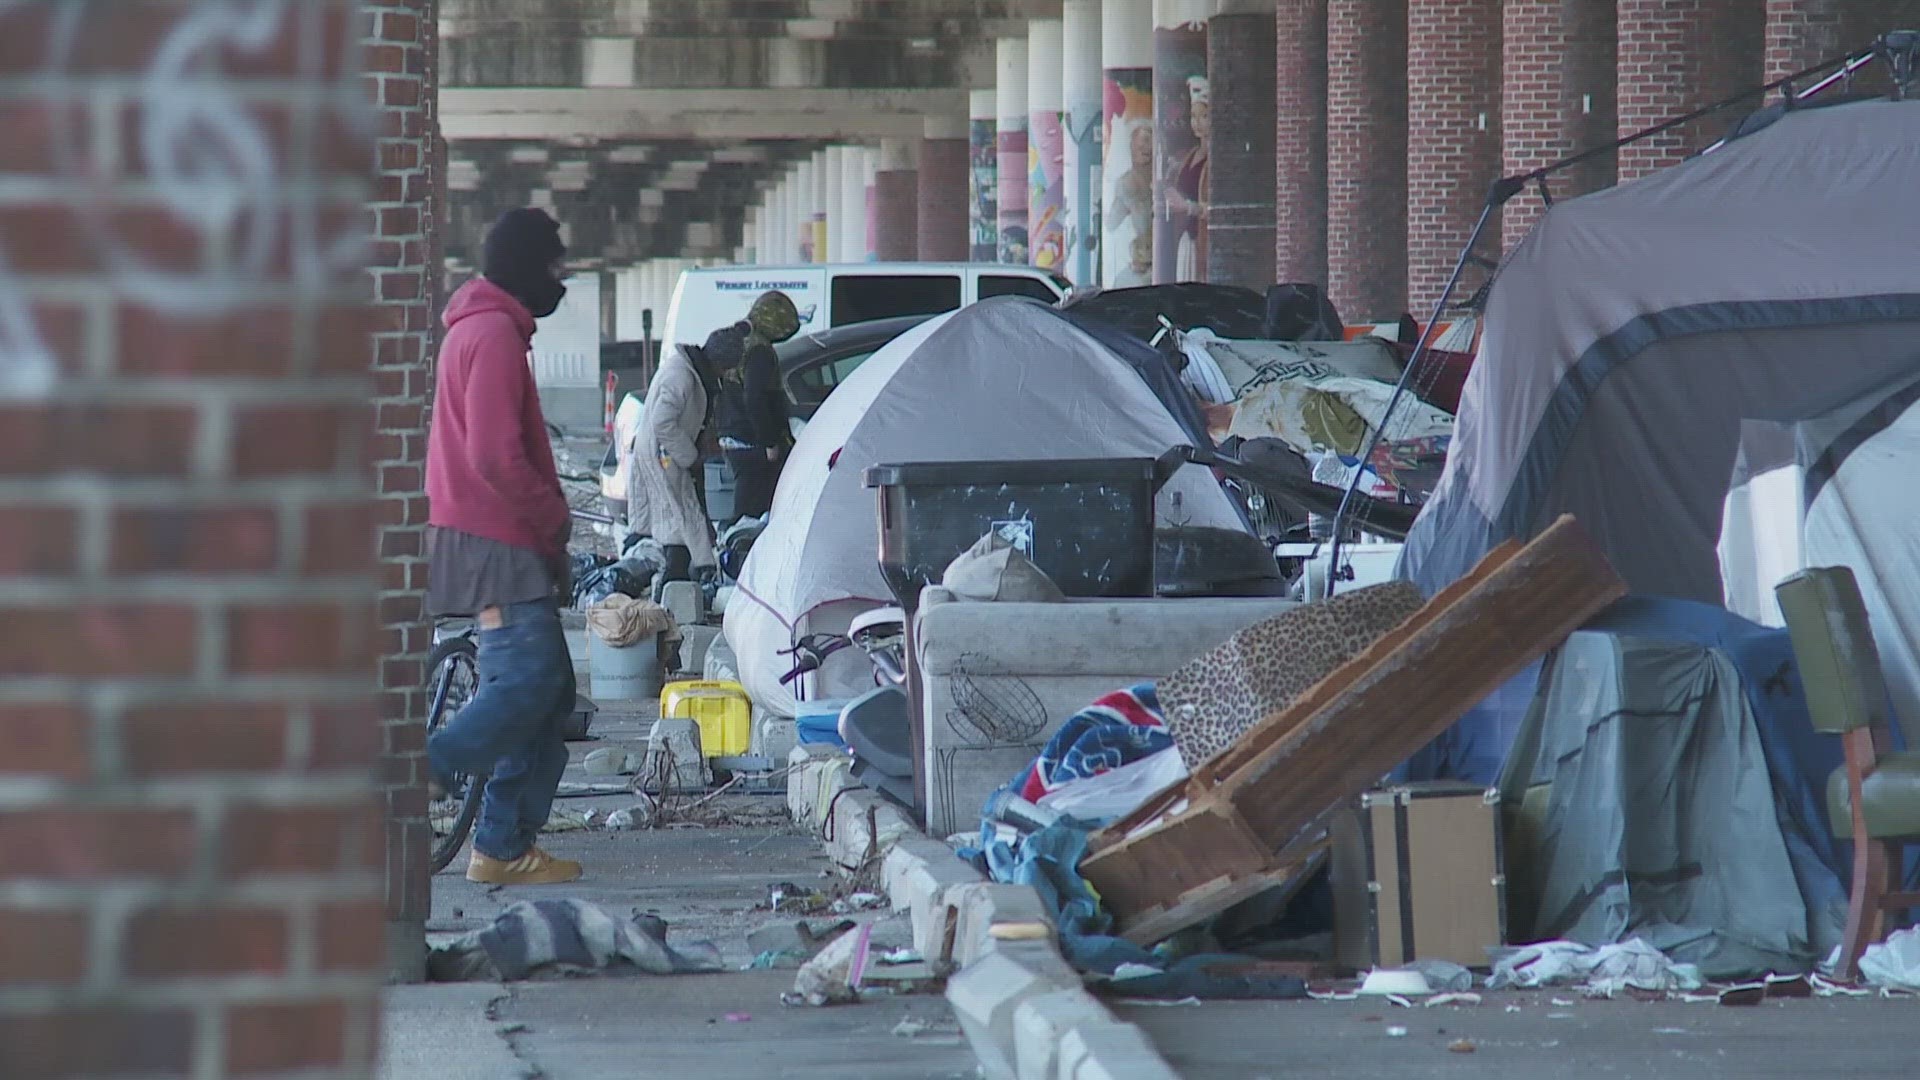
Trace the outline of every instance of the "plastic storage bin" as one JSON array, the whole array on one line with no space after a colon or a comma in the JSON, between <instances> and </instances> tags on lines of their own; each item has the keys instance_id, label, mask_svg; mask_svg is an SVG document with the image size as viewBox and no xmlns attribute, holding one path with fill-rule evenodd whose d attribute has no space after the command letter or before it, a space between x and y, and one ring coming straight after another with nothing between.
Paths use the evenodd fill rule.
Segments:
<instances>
[{"instance_id":1,"label":"plastic storage bin","mask_svg":"<svg viewBox=\"0 0 1920 1080\"><path fill-rule=\"evenodd\" d=\"M841 713L848 701L840 699L797 702L795 719L798 742L803 745L814 744L845 748L846 744L840 735L838 726Z\"/></svg>"},{"instance_id":2,"label":"plastic storage bin","mask_svg":"<svg viewBox=\"0 0 1920 1080\"><path fill-rule=\"evenodd\" d=\"M1165 477L1165 467L1151 458L1086 460L947 462L878 465L866 470L865 485L878 489L881 571L903 606L915 607L921 587L939 580L949 563L990 531L998 532L1021 550L1070 597L1150 597L1154 587L1154 496Z\"/></svg>"},{"instance_id":3,"label":"plastic storage bin","mask_svg":"<svg viewBox=\"0 0 1920 1080\"><path fill-rule=\"evenodd\" d=\"M661 694L661 718L692 719L699 726L703 757L740 756L748 753L751 741L752 711L750 700L741 684L733 682L696 680L666 684Z\"/></svg>"}]
</instances>

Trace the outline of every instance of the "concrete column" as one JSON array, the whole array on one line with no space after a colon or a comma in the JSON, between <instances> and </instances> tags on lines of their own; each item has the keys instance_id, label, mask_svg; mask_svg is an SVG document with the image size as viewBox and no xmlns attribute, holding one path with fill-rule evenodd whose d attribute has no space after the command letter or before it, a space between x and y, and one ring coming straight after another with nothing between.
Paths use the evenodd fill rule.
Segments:
<instances>
[{"instance_id":1,"label":"concrete column","mask_svg":"<svg viewBox=\"0 0 1920 1080\"><path fill-rule=\"evenodd\" d=\"M779 232L776 247L775 265L791 264L799 259L801 187L798 164L788 170L780 185L780 201L777 225Z\"/></svg>"},{"instance_id":2,"label":"concrete column","mask_svg":"<svg viewBox=\"0 0 1920 1080\"><path fill-rule=\"evenodd\" d=\"M839 157L827 148L816 152L812 160L814 168L814 180L810 191L811 201L811 228L809 234L813 263L823 263L831 261L830 234L832 219L838 208L839 172Z\"/></svg>"},{"instance_id":3,"label":"concrete column","mask_svg":"<svg viewBox=\"0 0 1920 1080\"><path fill-rule=\"evenodd\" d=\"M1610 0L1507 0L1504 11L1502 76L1503 100L1501 131L1505 175L1520 174L1613 139L1616 126L1614 1ZM1601 155L1550 178L1550 192L1558 200L1609 187L1615 176L1613 155ZM1503 246L1509 250L1523 239L1545 208L1537 192L1531 189L1506 203L1502 228Z\"/></svg>"},{"instance_id":4,"label":"concrete column","mask_svg":"<svg viewBox=\"0 0 1920 1080\"><path fill-rule=\"evenodd\" d=\"M1063 48L1062 97L1064 109L1063 211L1066 259L1063 271L1075 285L1090 286L1099 284L1099 221L1102 119L1101 0L1065 0L1063 7Z\"/></svg>"},{"instance_id":5,"label":"concrete column","mask_svg":"<svg viewBox=\"0 0 1920 1080\"><path fill-rule=\"evenodd\" d=\"M1210 95L1211 155L1205 192L1206 279L1212 283L1238 285L1262 291L1275 282L1276 43L1275 0L1224 0L1208 26Z\"/></svg>"},{"instance_id":6,"label":"concrete column","mask_svg":"<svg viewBox=\"0 0 1920 1080\"><path fill-rule=\"evenodd\" d=\"M875 261L875 247L877 226L876 215L875 188L879 167L880 151L874 147L862 148L859 161L862 203L861 238L859 251L860 261Z\"/></svg>"},{"instance_id":7,"label":"concrete column","mask_svg":"<svg viewBox=\"0 0 1920 1080\"><path fill-rule=\"evenodd\" d=\"M846 261L848 217L846 192L849 182L847 157L851 148L837 144L825 149L822 167L823 186L822 203L825 216L825 244L821 251L825 254L817 261L835 263Z\"/></svg>"},{"instance_id":8,"label":"concrete column","mask_svg":"<svg viewBox=\"0 0 1920 1080\"><path fill-rule=\"evenodd\" d=\"M972 90L969 96L969 199L968 203L969 233L968 259L975 262L995 262L998 248L998 209L997 92L993 90Z\"/></svg>"},{"instance_id":9,"label":"concrete column","mask_svg":"<svg viewBox=\"0 0 1920 1080\"><path fill-rule=\"evenodd\" d=\"M1137 287L1152 283L1153 180L1155 167L1152 0L1104 0L1102 15L1103 111L1103 150L1101 231L1102 281L1105 288Z\"/></svg>"},{"instance_id":10,"label":"concrete column","mask_svg":"<svg viewBox=\"0 0 1920 1080\"><path fill-rule=\"evenodd\" d=\"M1619 98L1618 133L1623 136L1639 132L1762 81L1766 24L1765 0L1617 0L1617 91ZM1680 126L1621 149L1617 156L1619 180L1628 181L1681 161L1725 132L1732 113Z\"/></svg>"},{"instance_id":11,"label":"concrete column","mask_svg":"<svg viewBox=\"0 0 1920 1080\"><path fill-rule=\"evenodd\" d=\"M1275 121L1276 202L1275 212L1276 281L1326 285L1328 279L1327 126L1328 48L1328 0L1278 0L1276 7L1276 98Z\"/></svg>"},{"instance_id":12,"label":"concrete column","mask_svg":"<svg viewBox=\"0 0 1920 1080\"><path fill-rule=\"evenodd\" d=\"M870 247L873 259L881 262L914 261L918 256L919 176L915 168L914 151L917 144L901 139L887 139L881 146L873 190L874 219Z\"/></svg>"},{"instance_id":13,"label":"concrete column","mask_svg":"<svg viewBox=\"0 0 1920 1080\"><path fill-rule=\"evenodd\" d=\"M1153 278L1156 283L1204 280L1206 265L1206 214L1205 199L1211 151L1211 95L1207 66L1207 22L1213 12L1214 0L1154 0L1154 124L1157 136L1153 236Z\"/></svg>"},{"instance_id":14,"label":"concrete column","mask_svg":"<svg viewBox=\"0 0 1920 1080\"><path fill-rule=\"evenodd\" d=\"M828 208L832 218L830 250L834 262L862 262L865 256L866 212L864 158L865 150L857 145L840 148L840 167L837 205Z\"/></svg>"},{"instance_id":15,"label":"concrete column","mask_svg":"<svg viewBox=\"0 0 1920 1080\"><path fill-rule=\"evenodd\" d=\"M749 205L744 212L741 243L736 247L735 262L750 264L755 263L756 241L755 237L760 212L757 206Z\"/></svg>"},{"instance_id":16,"label":"concrete column","mask_svg":"<svg viewBox=\"0 0 1920 1080\"><path fill-rule=\"evenodd\" d=\"M814 206L818 206L818 195L820 191L820 165L809 158L799 163L793 178L793 243L796 247L792 258L804 264L819 260L814 258Z\"/></svg>"},{"instance_id":17,"label":"concrete column","mask_svg":"<svg viewBox=\"0 0 1920 1080\"><path fill-rule=\"evenodd\" d=\"M1501 173L1501 0L1409 0L1408 23L1408 286L1409 302L1417 318L1427 318L1483 208L1488 187ZM1470 295L1485 279L1486 271L1470 265L1462 277L1460 297ZM1500 218L1491 220L1480 254L1498 257Z\"/></svg>"},{"instance_id":18,"label":"concrete column","mask_svg":"<svg viewBox=\"0 0 1920 1080\"><path fill-rule=\"evenodd\" d=\"M918 258L923 261L961 261L970 258L971 213L977 203L971 190L980 170L971 167L969 129L978 125L958 118L927 117L920 147L917 175Z\"/></svg>"},{"instance_id":19,"label":"concrete column","mask_svg":"<svg viewBox=\"0 0 1920 1080\"><path fill-rule=\"evenodd\" d=\"M1039 19L1029 22L1028 51L1028 109L1029 131L1028 209L1029 262L1036 267L1059 272L1065 263L1064 186L1065 153L1063 123L1064 26L1060 19Z\"/></svg>"},{"instance_id":20,"label":"concrete column","mask_svg":"<svg viewBox=\"0 0 1920 1080\"><path fill-rule=\"evenodd\" d=\"M1024 38L1003 38L996 43L996 129L998 217L996 260L1005 263L1027 263L1029 251L1027 227L1029 144L1027 42Z\"/></svg>"},{"instance_id":21,"label":"concrete column","mask_svg":"<svg viewBox=\"0 0 1920 1080\"><path fill-rule=\"evenodd\" d=\"M1407 0L1328 0L1327 138L1329 295L1347 322L1396 319L1406 311L1407 109Z\"/></svg>"}]
</instances>

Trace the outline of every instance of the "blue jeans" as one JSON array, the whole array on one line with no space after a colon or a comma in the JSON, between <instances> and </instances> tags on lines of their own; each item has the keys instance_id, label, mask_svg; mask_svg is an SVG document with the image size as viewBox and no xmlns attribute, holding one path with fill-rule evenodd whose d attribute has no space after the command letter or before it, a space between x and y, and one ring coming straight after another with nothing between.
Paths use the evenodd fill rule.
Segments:
<instances>
[{"instance_id":1,"label":"blue jeans","mask_svg":"<svg viewBox=\"0 0 1920 1080\"><path fill-rule=\"evenodd\" d=\"M575 706L576 687L573 664L553 599L512 604L501 608L503 626L479 631L478 688L472 700L434 734L427 747L431 769L444 787L453 773L488 777L473 839L476 852L509 862L528 852L548 818L557 787L569 758L563 726Z\"/></svg>"}]
</instances>

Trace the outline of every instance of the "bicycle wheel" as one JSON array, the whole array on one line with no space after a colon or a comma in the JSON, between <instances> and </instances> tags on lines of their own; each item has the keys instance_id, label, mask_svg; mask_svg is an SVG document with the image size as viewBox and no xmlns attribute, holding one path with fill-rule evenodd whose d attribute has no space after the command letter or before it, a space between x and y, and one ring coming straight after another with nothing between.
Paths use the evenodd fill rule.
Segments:
<instances>
[{"instance_id":1,"label":"bicycle wheel","mask_svg":"<svg viewBox=\"0 0 1920 1080\"><path fill-rule=\"evenodd\" d=\"M470 700L478 687L477 646L470 637L456 637L442 642L433 649L428 661L428 683L430 706L427 722L429 736ZM450 863L465 844L479 810L485 779L457 774L443 798L429 805L429 820L434 832L431 869L436 874Z\"/></svg>"}]
</instances>

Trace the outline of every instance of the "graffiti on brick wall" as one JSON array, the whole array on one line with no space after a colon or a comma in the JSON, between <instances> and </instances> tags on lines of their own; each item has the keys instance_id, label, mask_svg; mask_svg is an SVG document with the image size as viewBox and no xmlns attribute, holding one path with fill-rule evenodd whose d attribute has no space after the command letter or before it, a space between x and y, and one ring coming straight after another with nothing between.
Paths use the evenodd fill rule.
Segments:
<instances>
[{"instance_id":1,"label":"graffiti on brick wall","mask_svg":"<svg viewBox=\"0 0 1920 1080\"><path fill-rule=\"evenodd\" d=\"M367 249L353 189L330 190L325 142L331 130L371 142L371 114L353 67L328 54L328 20L340 17L335 5L289 0L206 0L186 7L155 44L151 62L132 84L132 108L113 109L107 91L72 66L82 35L101 24L99 9L125 0L0 0L0 16L43 7L47 37L36 81L41 103L53 111L51 195L72 207L81 232L74 239L115 293L169 315L215 316L258 301L263 282L311 296L328 291L365 264ZM7 270L7 252L0 252L0 393L45 390L55 366L34 327L29 294ZM274 79L233 73L237 63L273 55L289 41L299 42L295 68Z\"/></svg>"}]
</instances>

